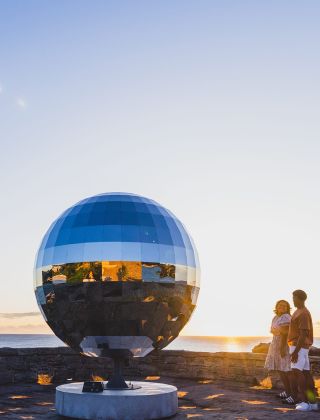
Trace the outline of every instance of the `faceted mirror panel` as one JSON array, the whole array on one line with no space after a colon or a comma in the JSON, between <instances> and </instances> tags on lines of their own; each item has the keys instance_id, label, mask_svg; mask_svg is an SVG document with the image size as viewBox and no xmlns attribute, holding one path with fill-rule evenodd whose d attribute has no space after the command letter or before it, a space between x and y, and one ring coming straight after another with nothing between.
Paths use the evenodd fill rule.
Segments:
<instances>
[{"instance_id":1,"label":"faceted mirror panel","mask_svg":"<svg viewBox=\"0 0 320 420\"><path fill-rule=\"evenodd\" d=\"M176 337L189 319L195 307L199 290L200 273L197 253L192 240L181 222L170 212L152 200L132 194L108 193L85 199L64 212L51 226L44 237L37 255L34 276L35 292L39 307L46 321L56 335L75 350L90 356L107 356L116 352L130 356L143 357L155 348L162 349Z\"/></svg>"}]
</instances>

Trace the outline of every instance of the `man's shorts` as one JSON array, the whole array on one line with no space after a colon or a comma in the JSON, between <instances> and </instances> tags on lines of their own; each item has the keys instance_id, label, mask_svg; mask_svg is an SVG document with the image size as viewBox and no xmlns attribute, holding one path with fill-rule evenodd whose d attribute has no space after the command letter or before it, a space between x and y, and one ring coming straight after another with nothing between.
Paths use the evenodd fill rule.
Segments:
<instances>
[{"instance_id":1,"label":"man's shorts","mask_svg":"<svg viewBox=\"0 0 320 420\"><path fill-rule=\"evenodd\" d=\"M310 370L309 351L309 349L301 348L298 353L298 359L296 363L291 363L291 369L297 369L301 371L306 370ZM290 356L294 351L296 347L296 346L289 346L289 350Z\"/></svg>"}]
</instances>

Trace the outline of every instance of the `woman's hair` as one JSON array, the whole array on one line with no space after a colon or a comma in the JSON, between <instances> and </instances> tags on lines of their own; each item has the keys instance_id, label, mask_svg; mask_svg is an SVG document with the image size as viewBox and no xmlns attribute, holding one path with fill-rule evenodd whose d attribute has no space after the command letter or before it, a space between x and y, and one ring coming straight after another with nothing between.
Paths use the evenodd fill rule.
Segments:
<instances>
[{"instance_id":1,"label":"woman's hair","mask_svg":"<svg viewBox=\"0 0 320 420\"><path fill-rule=\"evenodd\" d=\"M285 313L290 314L291 308L289 303L285 300L279 300L278 302L277 300L275 307L274 312L277 316L278 314L279 316L277 308L280 303L285 303L287 307L287 308Z\"/></svg>"}]
</instances>

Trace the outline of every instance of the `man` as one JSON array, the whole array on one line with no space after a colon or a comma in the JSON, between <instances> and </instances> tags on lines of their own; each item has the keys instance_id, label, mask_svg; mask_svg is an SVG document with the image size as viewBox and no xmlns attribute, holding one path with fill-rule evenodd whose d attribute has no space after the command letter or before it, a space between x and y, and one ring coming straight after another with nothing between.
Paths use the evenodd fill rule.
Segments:
<instances>
[{"instance_id":1,"label":"man","mask_svg":"<svg viewBox=\"0 0 320 420\"><path fill-rule=\"evenodd\" d=\"M308 411L317 410L319 406L315 403L316 399L315 385L313 378L310 372L309 349L313 342L313 328L311 314L305 306L305 302L307 298L307 294L302 290L295 290L293 293L293 301L294 305L297 309L292 316L289 328L288 337L288 343L291 356L291 366L293 374L295 389L294 399L299 403L296 405L296 409L302 411Z\"/></svg>"}]
</instances>

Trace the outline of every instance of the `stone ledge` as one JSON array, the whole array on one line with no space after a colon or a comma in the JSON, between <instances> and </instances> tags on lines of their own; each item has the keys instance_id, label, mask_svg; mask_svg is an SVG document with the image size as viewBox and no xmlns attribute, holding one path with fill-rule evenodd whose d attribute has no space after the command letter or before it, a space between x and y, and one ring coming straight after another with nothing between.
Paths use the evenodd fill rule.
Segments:
<instances>
[{"instance_id":1,"label":"stone ledge","mask_svg":"<svg viewBox=\"0 0 320 420\"><path fill-rule=\"evenodd\" d=\"M125 369L125 375L132 377L161 376L165 375L169 377L208 380L218 380L238 382L254 385L262 383L267 376L264 366L265 354L257 353L236 353L220 352L216 353L173 350L155 351L143 359L132 359ZM93 376L100 377L106 380L112 371L112 363L110 359L103 359L91 358L80 355L67 347L58 348L26 348L20 349L0 348L0 384L25 383L34 383L40 380L46 380L54 382L65 382L69 379L78 380L92 379ZM320 377L320 357L311 355L310 360L314 374Z\"/></svg>"}]
</instances>

